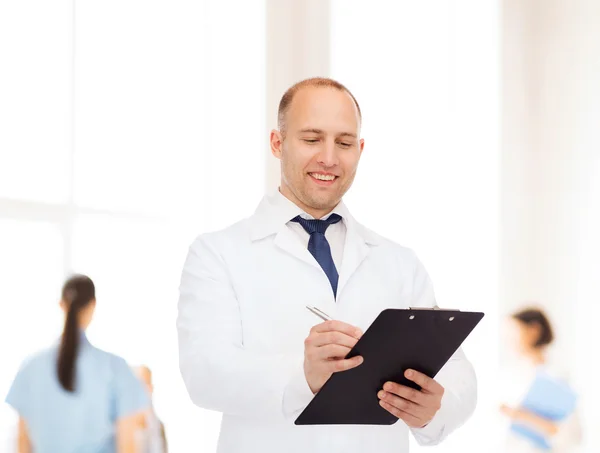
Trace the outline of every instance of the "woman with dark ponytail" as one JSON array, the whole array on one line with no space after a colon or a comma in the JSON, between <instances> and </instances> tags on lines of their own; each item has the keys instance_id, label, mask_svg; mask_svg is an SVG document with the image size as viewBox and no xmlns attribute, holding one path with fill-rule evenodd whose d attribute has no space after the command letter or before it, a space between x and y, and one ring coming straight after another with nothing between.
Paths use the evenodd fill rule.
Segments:
<instances>
[{"instance_id":1,"label":"woman with dark ponytail","mask_svg":"<svg viewBox=\"0 0 600 453\"><path fill-rule=\"evenodd\" d=\"M61 339L57 362L57 373L58 379L63 389L69 392L74 392L75 367L80 340L80 327L82 333L90 322L95 308L95 288L91 278L84 276L75 276L68 280L65 284L62 291L61 307L66 314L64 327Z\"/></svg>"},{"instance_id":2,"label":"woman with dark ponytail","mask_svg":"<svg viewBox=\"0 0 600 453\"><path fill-rule=\"evenodd\" d=\"M66 316L62 334L58 344L33 356L23 364L12 385L6 400L19 414L18 453L24 453L136 453L135 431L140 418L150 404L142 385L122 358L95 348L87 339L85 332L93 317L96 305L95 285L88 276L76 275L67 280L63 287L60 305Z\"/></svg>"}]
</instances>

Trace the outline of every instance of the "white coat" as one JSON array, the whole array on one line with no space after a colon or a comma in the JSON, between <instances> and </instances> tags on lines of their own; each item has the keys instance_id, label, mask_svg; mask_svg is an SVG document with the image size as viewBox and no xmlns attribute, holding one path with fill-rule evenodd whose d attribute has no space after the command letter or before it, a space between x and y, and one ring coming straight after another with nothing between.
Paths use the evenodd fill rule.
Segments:
<instances>
[{"instance_id":1,"label":"white coat","mask_svg":"<svg viewBox=\"0 0 600 453\"><path fill-rule=\"evenodd\" d=\"M179 337L180 370L191 399L198 406L224 413L217 451L223 453L253 452L268 453L332 453L336 452L403 453L408 451L408 436L411 431L420 444L436 444L465 421L472 413L476 404L476 378L472 367L460 349L435 378L445 387L441 410L425 428L410 429L401 421L391 426L295 426L294 420L313 397L303 374L304 341L313 325L322 322L305 308L307 304L314 305L335 318L359 327L364 331L384 308L430 307L435 305L433 289L427 273L413 252L377 235L356 222L342 203L337 212L342 212L346 228L346 236L336 301L327 277L313 257L286 223L302 211L294 205L282 210L275 205L273 197L264 197L253 216L221 231L199 236L191 246L182 274L177 325Z\"/></svg>"}]
</instances>

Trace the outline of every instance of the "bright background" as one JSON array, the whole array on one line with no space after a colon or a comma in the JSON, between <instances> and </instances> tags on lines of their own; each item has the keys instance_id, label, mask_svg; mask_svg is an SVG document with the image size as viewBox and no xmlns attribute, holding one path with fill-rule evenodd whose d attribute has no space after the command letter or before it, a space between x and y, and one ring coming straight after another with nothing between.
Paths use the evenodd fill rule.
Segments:
<instances>
[{"instance_id":1,"label":"bright background","mask_svg":"<svg viewBox=\"0 0 600 453\"><path fill-rule=\"evenodd\" d=\"M436 451L451 453L478 451L502 433L497 418L503 316L526 301L536 300L550 312L559 334L558 354L571 368L582 396L587 452L599 451L600 443L593 430L591 408L600 401L592 369L600 303L600 239L600 139L597 133L600 117L600 3L593 0L426 0L422 1L350 0L104 0L0 0L0 395L5 395L22 358L57 339L62 319L57 305L63 277L74 271L90 274L98 286L98 311L89 334L95 345L123 356L133 364L144 363L154 369L156 410L165 423L172 452L214 452L220 417L189 403L178 371L175 323L178 280L188 245L199 232L217 229L251 213L265 190L275 188L280 174L267 146L268 131L275 126L276 104L288 85L308 76L332 76L349 87L362 105L366 146L359 174L346 200L356 217L376 231L416 250L432 276L440 305L486 311L486 318L464 347L480 375L480 402L475 417ZM16 415L5 405L0 406L0 451L12 451Z\"/></svg>"}]
</instances>

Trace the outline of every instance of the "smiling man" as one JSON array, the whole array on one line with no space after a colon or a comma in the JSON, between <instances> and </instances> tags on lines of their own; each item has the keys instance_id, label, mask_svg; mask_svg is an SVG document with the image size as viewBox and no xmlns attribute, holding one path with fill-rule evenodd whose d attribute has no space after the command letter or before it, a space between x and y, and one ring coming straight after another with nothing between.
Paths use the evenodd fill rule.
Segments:
<instances>
[{"instance_id":1,"label":"smiling man","mask_svg":"<svg viewBox=\"0 0 600 453\"><path fill-rule=\"evenodd\" d=\"M217 451L226 453L249 452L353 452L407 453L410 432L421 445L437 444L469 418L476 405L476 381L473 369L460 349L433 379L411 369L405 376L420 385L420 391L387 381L376 395L382 407L400 420L392 426L295 426L294 421L332 374L362 365L362 357L344 358L382 309L390 308L433 307L436 303L430 278L413 252L370 231L355 220L341 199L353 183L365 142L360 136L362 115L356 99L344 86L330 79L317 78L303 81L290 88L280 100L277 130L271 131L270 144L273 155L281 161L281 183L278 191L263 198L254 215L222 231L199 236L191 247L181 276L178 323L180 367L190 397L196 405L224 413ZM313 304L337 320L317 323L318 319L304 307Z\"/></svg>"},{"instance_id":2,"label":"smiling man","mask_svg":"<svg viewBox=\"0 0 600 453\"><path fill-rule=\"evenodd\" d=\"M288 90L281 100L278 115L278 131L271 132L271 148L274 155L281 160L282 178L280 189L281 193L307 213L318 219L332 211L352 184L364 146L364 141L359 139L361 116L358 104L350 93L341 85L326 79L312 79L298 84Z\"/></svg>"}]
</instances>

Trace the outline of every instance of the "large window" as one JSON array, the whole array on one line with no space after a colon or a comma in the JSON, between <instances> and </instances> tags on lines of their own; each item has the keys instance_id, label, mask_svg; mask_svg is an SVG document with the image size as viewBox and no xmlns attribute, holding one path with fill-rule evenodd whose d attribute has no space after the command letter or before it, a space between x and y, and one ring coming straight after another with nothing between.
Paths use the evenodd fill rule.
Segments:
<instances>
[{"instance_id":1,"label":"large window","mask_svg":"<svg viewBox=\"0 0 600 453\"><path fill-rule=\"evenodd\" d=\"M125 357L131 364L146 363L154 370L156 410L165 423L173 452L215 451L220 416L194 407L187 396L178 369L175 321L179 278L187 248L197 233L222 227L250 213L263 192L265 144L264 131L265 6L263 1L149 1L32 0L0 3L0 125L0 337L2 348L0 392L3 398L21 361L29 354L54 342L60 333L62 318L58 305L60 286L68 272L83 272L97 282L98 312L88 334L93 344ZM0 413L0 451L13 451L15 415L3 404Z\"/></svg>"},{"instance_id":2,"label":"large window","mask_svg":"<svg viewBox=\"0 0 600 453\"><path fill-rule=\"evenodd\" d=\"M487 445L497 408L494 376L497 365L497 330L499 175L499 72L498 5L494 2L431 0L420 2L332 0L332 76L347 85L362 104L365 149L355 184L346 201L360 221L401 244L413 248L424 263L434 282L438 303L442 306L485 311L486 317L466 343L465 351L478 370L480 399L476 415L439 448L441 452L476 451Z\"/></svg>"}]
</instances>

